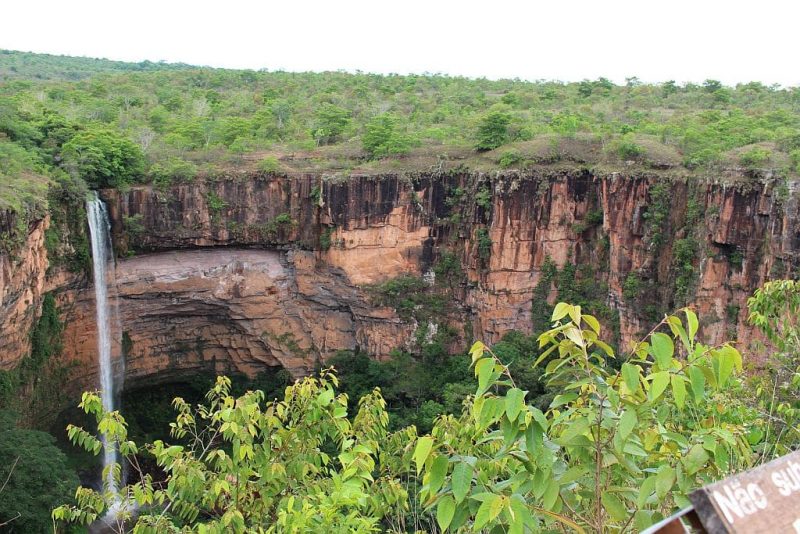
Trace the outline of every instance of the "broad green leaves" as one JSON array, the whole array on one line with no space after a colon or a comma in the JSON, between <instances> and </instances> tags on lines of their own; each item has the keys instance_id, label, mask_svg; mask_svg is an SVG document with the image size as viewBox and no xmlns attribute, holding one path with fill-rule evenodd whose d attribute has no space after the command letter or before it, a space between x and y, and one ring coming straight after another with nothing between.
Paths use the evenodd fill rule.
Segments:
<instances>
[{"instance_id":1,"label":"broad green leaves","mask_svg":"<svg viewBox=\"0 0 800 534\"><path fill-rule=\"evenodd\" d=\"M452 491L456 502L459 503L463 501L470 489L472 481L473 469L470 465L464 462L458 462L453 470L452 479Z\"/></svg>"},{"instance_id":2,"label":"broad green leaves","mask_svg":"<svg viewBox=\"0 0 800 534\"><path fill-rule=\"evenodd\" d=\"M510 421L514 421L525 406L524 400L525 396L525 392L516 388L512 388L507 392L505 402L505 409L507 417Z\"/></svg>"},{"instance_id":3,"label":"broad green leaves","mask_svg":"<svg viewBox=\"0 0 800 534\"><path fill-rule=\"evenodd\" d=\"M671 338L665 334L658 332L651 335L651 346L652 354L659 368L663 370L667 370L671 368L674 351L674 345Z\"/></svg>"},{"instance_id":4,"label":"broad green leaves","mask_svg":"<svg viewBox=\"0 0 800 534\"><path fill-rule=\"evenodd\" d=\"M469 350L478 386L459 417L445 415L438 418L430 434L419 437L413 427L389 434L385 404L378 391L362 399L353 422L347 419L347 399L335 393L336 378L330 374L303 380L288 388L283 402L264 403L261 395L251 392L237 399L230 396L230 381L220 379L208 396L208 405L195 410L178 400L174 436L207 436L218 431L226 446L203 442L184 447L156 442L146 448L170 476L180 475L180 481L160 490L147 480L129 491L140 505L156 507L170 501L170 512L203 533L261 527L266 532L296 532L333 530L370 532L404 515L412 497L405 488L418 484L422 515L416 518L424 528L455 532L614 531L645 527L685 503L685 495L703 482L750 462L750 440L759 441L758 433L743 431L739 422L728 414L727 389L738 384L735 374L742 366L740 354L732 346L708 347L696 341L699 319L688 309L685 324L676 316L666 317L652 335L636 345L617 372L607 362L614 352L599 339L600 324L576 305L556 304L551 329L541 335L539 364L549 358L543 374L556 394L545 412L527 403L526 395L491 349L479 341ZM105 413L94 395L84 396L83 408L97 417L100 430L127 455L139 448L126 440L124 419ZM89 490L78 509L60 508L56 518L76 521L98 516L104 505L103 497ZM70 426L69 439L94 452L103 441L83 430ZM323 445L338 447L335 456L322 453ZM251 492L242 500L234 501L236 491ZM211 510L224 510L222 517L214 517ZM264 518L275 518L273 524L258 523ZM208 449L202 458L193 454Z\"/></svg>"},{"instance_id":5,"label":"broad green leaves","mask_svg":"<svg viewBox=\"0 0 800 534\"><path fill-rule=\"evenodd\" d=\"M686 394L686 388L685 381L686 379L682 376L674 374L670 378L672 388L673 396L677 407L682 410L685 406Z\"/></svg>"},{"instance_id":6,"label":"broad green leaves","mask_svg":"<svg viewBox=\"0 0 800 534\"><path fill-rule=\"evenodd\" d=\"M670 375L668 371L661 371L651 375L649 378L650 382L650 388L648 392L648 397L651 402L659 398L666 389L670 381Z\"/></svg>"},{"instance_id":7,"label":"broad green leaves","mask_svg":"<svg viewBox=\"0 0 800 534\"><path fill-rule=\"evenodd\" d=\"M638 418L635 409L631 408L625 410L620 418L618 429L617 431L623 440L629 436L638 422Z\"/></svg>"},{"instance_id":8,"label":"broad green leaves","mask_svg":"<svg viewBox=\"0 0 800 534\"><path fill-rule=\"evenodd\" d=\"M430 436L426 436L419 439L413 457L416 464L417 473L421 472L422 467L427 459L433 444L433 440Z\"/></svg>"},{"instance_id":9,"label":"broad green leaves","mask_svg":"<svg viewBox=\"0 0 800 534\"><path fill-rule=\"evenodd\" d=\"M437 508L436 517L439 527L442 531L446 531L450 524L455 513L456 505L454 498L451 495L447 495L440 499Z\"/></svg>"},{"instance_id":10,"label":"broad green leaves","mask_svg":"<svg viewBox=\"0 0 800 534\"><path fill-rule=\"evenodd\" d=\"M727 468L731 454L747 455L730 432L730 440L712 439L710 433L723 430L698 427L693 431L684 413L689 405L695 418L711 411L705 425L720 416L720 404L708 405L706 385L711 381L718 396L721 384L729 382L741 358L732 346L706 347L695 340L700 323L692 310L685 310L686 324L676 316L667 316L658 330L638 345L616 375L604 363L614 352L598 338L600 324L578 307L561 302L554 307L552 329L539 336L541 354L535 365L548 361L543 373L557 391L546 414L525 405L525 392L516 387L506 369L487 346L477 342L470 352L478 383L475 398L460 421L477 434L465 442L462 434L447 433L448 426L434 427L435 448L440 454L452 447L451 460L455 464L449 482L439 483L447 466L425 463L429 483L439 525L462 525L458 514L466 514L462 529L472 531L500 526L505 531L537 530L560 523L576 530L581 529L564 510L579 510L585 527L604 530L635 524L640 529L667 513L697 484L698 479ZM428 443L419 443L417 450L427 451ZM523 511L531 515L532 526L528 522ZM600 503L592 502L600 494Z\"/></svg>"},{"instance_id":11,"label":"broad green leaves","mask_svg":"<svg viewBox=\"0 0 800 534\"><path fill-rule=\"evenodd\" d=\"M621 372L622 376L629 392L635 393L639 390L640 384L640 367L627 362L622 365Z\"/></svg>"}]
</instances>

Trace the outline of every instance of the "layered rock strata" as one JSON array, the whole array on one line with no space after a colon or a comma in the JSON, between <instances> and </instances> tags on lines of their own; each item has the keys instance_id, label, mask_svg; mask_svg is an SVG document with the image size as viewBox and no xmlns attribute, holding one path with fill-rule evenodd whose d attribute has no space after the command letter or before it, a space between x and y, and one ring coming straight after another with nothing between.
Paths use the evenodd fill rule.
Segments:
<instances>
[{"instance_id":1,"label":"layered rock strata","mask_svg":"<svg viewBox=\"0 0 800 534\"><path fill-rule=\"evenodd\" d=\"M447 254L456 256L465 275L450 284L451 297L458 303L456 316L439 320L468 324L474 337L493 343L509 330L531 331L532 311L543 304L534 299L545 263L588 265L598 287L608 288L603 302L618 314L622 345L634 339L653 323L653 316L689 302L697 308L702 319L702 334L710 343L733 337L746 341L752 336L746 321L746 298L767 279L795 275L800 259L800 224L796 183L778 185L769 177L701 181L643 174L631 176L552 168L529 173L423 175L328 179L318 176L259 176L176 185L163 191L146 186L102 193L111 213L115 244L123 257L132 251L144 255L118 261L120 329L127 333L126 374L130 380L174 376L193 370L257 372L261 367L279 364L298 374L310 371L337 350L359 348L379 357L408 341L416 325L401 321L391 309L372 307L363 286L406 274L425 275ZM34 226L29 234L28 253L3 267L0 366L10 368L24 355L24 335L13 339L14 325L28 325L39 295L50 286L58 290L67 322L64 356L92 364L92 293L62 282L48 282L41 234ZM631 279L641 283L640 293L632 297L624 290ZM552 302L559 288L552 283L544 292Z\"/></svg>"}]
</instances>

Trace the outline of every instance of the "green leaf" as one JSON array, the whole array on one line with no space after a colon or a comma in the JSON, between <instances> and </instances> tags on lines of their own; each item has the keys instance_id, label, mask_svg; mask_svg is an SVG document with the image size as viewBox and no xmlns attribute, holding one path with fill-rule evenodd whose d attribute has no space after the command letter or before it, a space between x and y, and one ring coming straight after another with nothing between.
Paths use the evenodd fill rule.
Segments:
<instances>
[{"instance_id":1,"label":"green leaf","mask_svg":"<svg viewBox=\"0 0 800 534\"><path fill-rule=\"evenodd\" d=\"M650 400L653 401L657 399L664 392L670 381L670 375L668 371L661 371L650 375L651 385L648 394Z\"/></svg>"},{"instance_id":2,"label":"green leaf","mask_svg":"<svg viewBox=\"0 0 800 534\"><path fill-rule=\"evenodd\" d=\"M717 384L717 388L723 388L734 369L735 361L731 354L723 349L712 352L712 368Z\"/></svg>"},{"instance_id":3,"label":"green leaf","mask_svg":"<svg viewBox=\"0 0 800 534\"><path fill-rule=\"evenodd\" d=\"M542 497L542 503L544 508L548 510L552 510L555 506L559 495L560 486L558 482L554 479L550 478L546 489Z\"/></svg>"},{"instance_id":4,"label":"green leaf","mask_svg":"<svg viewBox=\"0 0 800 534\"><path fill-rule=\"evenodd\" d=\"M640 382L639 383L640 374L638 366L626 362L622 366L622 376L627 387L631 392L635 392L639 390Z\"/></svg>"},{"instance_id":5,"label":"green leaf","mask_svg":"<svg viewBox=\"0 0 800 534\"><path fill-rule=\"evenodd\" d=\"M470 465L464 462L457 463L453 471L451 481L453 494L457 503L463 501L471 486L473 469Z\"/></svg>"},{"instance_id":6,"label":"green leaf","mask_svg":"<svg viewBox=\"0 0 800 534\"><path fill-rule=\"evenodd\" d=\"M600 325L598 321L594 316L588 315L583 315L582 319L595 333L599 335L600 331Z\"/></svg>"},{"instance_id":7,"label":"green leaf","mask_svg":"<svg viewBox=\"0 0 800 534\"><path fill-rule=\"evenodd\" d=\"M561 319L567 315L572 307L572 306L568 304L563 302L558 302L555 307L551 317L551 322L555 322Z\"/></svg>"},{"instance_id":8,"label":"green leaf","mask_svg":"<svg viewBox=\"0 0 800 534\"><path fill-rule=\"evenodd\" d=\"M578 346L583 348L585 345L585 341L583 338L582 332L577 328L571 327L564 330L566 337Z\"/></svg>"},{"instance_id":9,"label":"green leaf","mask_svg":"<svg viewBox=\"0 0 800 534\"><path fill-rule=\"evenodd\" d=\"M582 466L578 466L576 465L567 470L559 479L559 485L566 485L584 476L589 472L589 468Z\"/></svg>"},{"instance_id":10,"label":"green leaf","mask_svg":"<svg viewBox=\"0 0 800 534\"><path fill-rule=\"evenodd\" d=\"M525 392L517 388L512 388L507 392L505 400L505 410L509 420L511 421L515 421L517 417L524 407L524 402Z\"/></svg>"},{"instance_id":11,"label":"green leaf","mask_svg":"<svg viewBox=\"0 0 800 534\"><path fill-rule=\"evenodd\" d=\"M578 393L569 393L567 394L562 394L556 395L550 405L551 410L552 409L565 404L569 403L578 398Z\"/></svg>"},{"instance_id":12,"label":"green leaf","mask_svg":"<svg viewBox=\"0 0 800 534\"><path fill-rule=\"evenodd\" d=\"M430 494L435 495L442 486L446 477L448 466L448 457L443 455L438 455L433 461L429 473L428 485Z\"/></svg>"},{"instance_id":13,"label":"green leaf","mask_svg":"<svg viewBox=\"0 0 800 534\"><path fill-rule=\"evenodd\" d=\"M452 520L455 513L456 505L455 501L452 496L446 495L441 498L437 506L436 518L439 526L442 531L446 531Z\"/></svg>"},{"instance_id":14,"label":"green leaf","mask_svg":"<svg viewBox=\"0 0 800 534\"><path fill-rule=\"evenodd\" d=\"M426 436L419 439L413 455L416 465L418 475L419 474L431 450L433 444L433 440L430 436Z\"/></svg>"},{"instance_id":15,"label":"green leaf","mask_svg":"<svg viewBox=\"0 0 800 534\"><path fill-rule=\"evenodd\" d=\"M655 521L653 520L652 515L654 512L647 510L638 510L634 515L633 523L635 530L640 532L653 525ZM658 517L661 518L660 514Z\"/></svg>"},{"instance_id":16,"label":"green leaf","mask_svg":"<svg viewBox=\"0 0 800 534\"><path fill-rule=\"evenodd\" d=\"M494 369L494 360L491 358L486 358L479 361L476 366L475 372L478 377L479 387L480 391L484 391L488 388Z\"/></svg>"},{"instance_id":17,"label":"green leaf","mask_svg":"<svg viewBox=\"0 0 800 534\"><path fill-rule=\"evenodd\" d=\"M581 312L581 306L577 305L570 306L570 309L568 310L570 317L575 325L578 326L580 325L581 317L582 317Z\"/></svg>"},{"instance_id":18,"label":"green leaf","mask_svg":"<svg viewBox=\"0 0 800 534\"><path fill-rule=\"evenodd\" d=\"M682 376L676 375L672 375L671 378L672 391L677 407L682 410L685 404L686 392L685 380Z\"/></svg>"},{"instance_id":19,"label":"green leaf","mask_svg":"<svg viewBox=\"0 0 800 534\"><path fill-rule=\"evenodd\" d=\"M480 341L476 341L472 346L469 351L471 355L472 360L472 364L473 364L484 356L484 353L486 348L485 344Z\"/></svg>"},{"instance_id":20,"label":"green leaf","mask_svg":"<svg viewBox=\"0 0 800 534\"><path fill-rule=\"evenodd\" d=\"M683 464L686 470L687 474L692 475L701 469L709 459L709 455L701 444L697 444L692 447L687 455L683 459Z\"/></svg>"},{"instance_id":21,"label":"green leaf","mask_svg":"<svg viewBox=\"0 0 800 534\"><path fill-rule=\"evenodd\" d=\"M480 530L485 525L497 517L504 507L505 499L499 495L489 495L481 504L476 514L473 527L473 530Z\"/></svg>"},{"instance_id":22,"label":"green leaf","mask_svg":"<svg viewBox=\"0 0 800 534\"><path fill-rule=\"evenodd\" d=\"M326 406L331 403L335 395L334 391L331 389L326 389L320 393L318 397L318 402L320 406Z\"/></svg>"},{"instance_id":23,"label":"green leaf","mask_svg":"<svg viewBox=\"0 0 800 534\"><path fill-rule=\"evenodd\" d=\"M623 440L627 438L635 427L638 421L638 418L636 412L633 408L629 408L624 412L620 418L618 430Z\"/></svg>"},{"instance_id":24,"label":"green leaf","mask_svg":"<svg viewBox=\"0 0 800 534\"><path fill-rule=\"evenodd\" d=\"M656 476L650 476L641 483L639 492L637 500L637 507L641 508L645 506L646 502L655 490L656 482Z\"/></svg>"},{"instance_id":25,"label":"green leaf","mask_svg":"<svg viewBox=\"0 0 800 534\"><path fill-rule=\"evenodd\" d=\"M672 339L664 333L654 333L651 337L651 349L655 360L661 370L667 370L671 368L674 351L674 345Z\"/></svg>"},{"instance_id":26,"label":"green leaf","mask_svg":"<svg viewBox=\"0 0 800 534\"><path fill-rule=\"evenodd\" d=\"M687 373L689 376L692 390L695 400L699 401L705 396L705 377L702 371L695 366L688 367Z\"/></svg>"},{"instance_id":27,"label":"green leaf","mask_svg":"<svg viewBox=\"0 0 800 534\"><path fill-rule=\"evenodd\" d=\"M594 344L598 347L602 349L608 357L614 358L614 351L609 345L599 339L594 341Z\"/></svg>"},{"instance_id":28,"label":"green leaf","mask_svg":"<svg viewBox=\"0 0 800 534\"><path fill-rule=\"evenodd\" d=\"M666 495L670 492L675 481L675 470L669 466L665 465L660 467L655 478L655 488L656 494L659 499L664 499Z\"/></svg>"},{"instance_id":29,"label":"green leaf","mask_svg":"<svg viewBox=\"0 0 800 534\"><path fill-rule=\"evenodd\" d=\"M613 493L606 491L601 495L601 501L605 509L611 518L617 521L625 521L628 517L628 510L620 500Z\"/></svg>"},{"instance_id":30,"label":"green leaf","mask_svg":"<svg viewBox=\"0 0 800 534\"><path fill-rule=\"evenodd\" d=\"M696 333L697 333L699 325L698 319L695 313L690 309L686 307L685 311L687 318L688 330L688 334L690 339L694 339Z\"/></svg>"}]
</instances>

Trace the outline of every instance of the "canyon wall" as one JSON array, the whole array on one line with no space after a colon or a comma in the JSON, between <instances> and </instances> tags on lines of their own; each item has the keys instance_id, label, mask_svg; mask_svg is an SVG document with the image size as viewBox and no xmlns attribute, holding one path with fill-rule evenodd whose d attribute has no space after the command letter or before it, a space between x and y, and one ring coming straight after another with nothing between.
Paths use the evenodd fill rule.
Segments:
<instances>
[{"instance_id":1,"label":"canyon wall","mask_svg":"<svg viewBox=\"0 0 800 534\"><path fill-rule=\"evenodd\" d=\"M101 192L109 207L117 255L119 330L127 380L167 381L193 370L252 373L279 364L297 375L308 372L341 349L361 349L381 358L412 342L418 326L389 308L375 305L368 287L409 273L433 281L433 273L445 258L457 258L458 276L433 285L457 304L440 322L464 326L461 343L476 337L493 344L508 330L531 332L536 311L565 293L564 282L544 277L548 265L577 267L608 310L621 346L638 337L665 313L688 302L700 311L703 334L709 342L738 337L745 348L752 332L746 324L746 298L767 279L795 275L799 260L800 232L796 184L777 186L770 176L700 180L641 173L630 175L550 168L527 173L355 176L345 179L306 175L286 177L251 175L176 185L162 190L147 186ZM66 322L64 359L84 362L83 378L89 380L93 372L93 300L84 278L48 278L40 222L30 230L26 253L13 260L3 259L0 281L0 368L12 368L25 353L25 333L42 291L55 290Z\"/></svg>"}]
</instances>

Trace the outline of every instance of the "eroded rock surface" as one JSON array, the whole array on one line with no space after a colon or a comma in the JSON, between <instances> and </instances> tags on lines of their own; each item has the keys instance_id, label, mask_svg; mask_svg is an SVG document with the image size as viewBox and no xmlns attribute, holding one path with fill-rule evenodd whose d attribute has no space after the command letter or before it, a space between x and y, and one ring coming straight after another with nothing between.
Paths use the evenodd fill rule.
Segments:
<instances>
[{"instance_id":1,"label":"eroded rock surface","mask_svg":"<svg viewBox=\"0 0 800 534\"><path fill-rule=\"evenodd\" d=\"M125 383L137 385L170 381L195 372L256 374L267 367L282 366L297 377L320 365L337 350L364 350L377 356L385 355L409 333L409 326L400 322L392 310L367 306L365 296L350 285L343 274L332 268L318 269L312 253L300 251L285 253L267 250L216 249L156 253L119 261L116 270L116 294L110 298L117 311L117 339L122 340L115 352L123 355ZM72 304L64 342L72 356L82 362L84 369L94 369L96 339L94 335L94 302L90 292L83 292Z\"/></svg>"},{"instance_id":2,"label":"eroded rock surface","mask_svg":"<svg viewBox=\"0 0 800 534\"><path fill-rule=\"evenodd\" d=\"M542 305L536 294L552 303L559 289L554 282L537 293L544 264L588 266L594 283L605 291L601 301L617 316L621 345L639 337L662 314L688 302L700 311L702 335L711 343L739 337L745 349L753 331L746 323L746 298L767 279L795 275L800 261L800 222L797 183L777 186L774 177L740 177L726 183L639 174L630 176L555 168L527 173L352 177L342 180L307 175L288 177L259 176L178 185L163 191L145 186L103 193L111 214L115 243L121 256L134 249L141 256L117 261L120 340L126 331L126 375L131 381L164 380L193 370L258 372L263 366L281 364L297 375L311 370L337 350L359 348L379 357L407 343L415 325L401 321L392 309L372 307L362 285L382 282L405 273L423 275L447 253L456 257L464 275L450 283L456 314L438 319L463 329L464 343L474 336L492 344L510 329L530 332L532 312ZM27 336L44 291L55 290L66 322L64 359L85 362L81 376L91 383L94 355L93 294L85 278L48 272L43 234L46 220L31 227L25 251L14 258L0 257L0 369L14 367L27 352ZM675 250L690 241L693 247L683 301L675 289L681 266ZM636 299L625 295L625 284L633 276L643 284Z\"/></svg>"}]
</instances>

